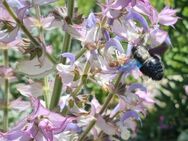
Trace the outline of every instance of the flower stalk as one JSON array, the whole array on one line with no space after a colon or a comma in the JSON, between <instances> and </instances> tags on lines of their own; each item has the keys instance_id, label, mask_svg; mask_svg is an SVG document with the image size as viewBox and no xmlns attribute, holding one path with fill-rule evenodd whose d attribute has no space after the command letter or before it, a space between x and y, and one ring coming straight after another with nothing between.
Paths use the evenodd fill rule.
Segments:
<instances>
[{"instance_id":1,"label":"flower stalk","mask_svg":"<svg viewBox=\"0 0 188 141\"><path fill-rule=\"evenodd\" d=\"M4 1L2 2L4 6L7 11L12 17L16 22L22 30L31 41L35 47L39 47L41 46L39 42L35 39L25 26L22 21L18 18L12 9L9 5L6 0L2 0ZM51 56L47 53L46 54L46 55L50 61L51 60L54 64L56 64L56 60Z\"/></svg>"},{"instance_id":2,"label":"flower stalk","mask_svg":"<svg viewBox=\"0 0 188 141\"><path fill-rule=\"evenodd\" d=\"M106 99L106 100L103 105L99 113L101 115L102 115L109 105L114 96L114 94L113 93L109 93L107 98ZM79 141L83 141L84 139L93 127L95 125L96 121L97 120L92 120L84 132L83 132L78 140ZM115 92L120 82L121 78L123 74L124 73L120 73L117 77L117 78L114 85L115 87Z\"/></svg>"},{"instance_id":3,"label":"flower stalk","mask_svg":"<svg viewBox=\"0 0 188 141\"><path fill-rule=\"evenodd\" d=\"M8 12L20 27L24 33L25 33L35 46L40 46L40 45L36 39L35 39L24 25L22 21L18 18L12 9L9 5L6 0L2 0L4 1L2 2L4 6Z\"/></svg>"},{"instance_id":4,"label":"flower stalk","mask_svg":"<svg viewBox=\"0 0 188 141\"><path fill-rule=\"evenodd\" d=\"M54 86L51 100L50 105L50 109L54 109L58 104L61 94L62 86L64 84L62 84L60 76L57 74L55 78L55 82ZM71 40L72 40L70 35L67 33L65 33L64 40L63 39L63 44L62 53L65 52L69 51L70 49L71 44ZM68 15L66 15L70 18L68 19L72 19L74 7L74 0L69 0L67 1L68 11ZM62 57L60 60L60 62L64 64L66 63L66 59Z\"/></svg>"},{"instance_id":5,"label":"flower stalk","mask_svg":"<svg viewBox=\"0 0 188 141\"><path fill-rule=\"evenodd\" d=\"M8 78L5 77L4 84L4 100L3 98L4 102L4 106L3 117L3 130L6 131L8 130L8 115L9 101L9 83ZM4 56L4 66L6 67L10 66L9 65L8 50L4 50L3 54Z\"/></svg>"}]
</instances>

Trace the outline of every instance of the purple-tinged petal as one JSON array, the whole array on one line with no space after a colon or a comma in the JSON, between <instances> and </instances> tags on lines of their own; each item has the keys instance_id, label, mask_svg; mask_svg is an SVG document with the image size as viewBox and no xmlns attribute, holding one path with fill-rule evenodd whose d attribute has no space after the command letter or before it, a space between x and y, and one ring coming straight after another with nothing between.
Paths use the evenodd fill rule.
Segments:
<instances>
[{"instance_id":1,"label":"purple-tinged petal","mask_svg":"<svg viewBox=\"0 0 188 141\"><path fill-rule=\"evenodd\" d=\"M177 22L179 18L177 17L170 17L166 16L162 16L160 17L159 18L159 23L166 26L170 26L173 25Z\"/></svg>"},{"instance_id":2,"label":"purple-tinged petal","mask_svg":"<svg viewBox=\"0 0 188 141\"><path fill-rule=\"evenodd\" d=\"M39 62L39 58L37 57L33 58L35 59L30 60L26 60L20 61L17 65L17 71L26 75L33 78L38 78L43 77L47 75L54 70L54 64L46 57L44 58L45 59ZM42 56L41 59L43 59L43 58Z\"/></svg>"},{"instance_id":3,"label":"purple-tinged petal","mask_svg":"<svg viewBox=\"0 0 188 141\"><path fill-rule=\"evenodd\" d=\"M76 59L76 56L74 54L67 52L62 54L61 55L61 56L69 59L71 65L73 65Z\"/></svg>"},{"instance_id":4,"label":"purple-tinged petal","mask_svg":"<svg viewBox=\"0 0 188 141\"><path fill-rule=\"evenodd\" d=\"M14 8L19 9L24 7L24 4L19 0L7 0L7 2L10 6Z\"/></svg>"},{"instance_id":5,"label":"purple-tinged petal","mask_svg":"<svg viewBox=\"0 0 188 141\"><path fill-rule=\"evenodd\" d=\"M104 15L108 16L107 17L111 19L115 19L121 16L122 12L119 10L112 9L108 8L110 9L106 9L103 11Z\"/></svg>"},{"instance_id":6,"label":"purple-tinged petal","mask_svg":"<svg viewBox=\"0 0 188 141\"><path fill-rule=\"evenodd\" d=\"M140 98L144 100L146 102L150 103L154 103L154 100L150 98L148 93L144 91L137 90L135 94Z\"/></svg>"},{"instance_id":7,"label":"purple-tinged petal","mask_svg":"<svg viewBox=\"0 0 188 141\"><path fill-rule=\"evenodd\" d=\"M41 129L42 133L46 139L48 141L53 141L53 129L52 131L53 128L52 123L49 122L49 120L45 119L41 121L38 125L39 128Z\"/></svg>"},{"instance_id":8,"label":"purple-tinged petal","mask_svg":"<svg viewBox=\"0 0 188 141\"><path fill-rule=\"evenodd\" d=\"M168 46L173 47L172 42L171 44L171 40L169 36L170 35L168 35L165 41L165 42L167 45Z\"/></svg>"},{"instance_id":9,"label":"purple-tinged petal","mask_svg":"<svg viewBox=\"0 0 188 141\"><path fill-rule=\"evenodd\" d=\"M149 41L151 44L151 45L149 46L154 47L161 45L164 41L165 43L166 38L167 40L168 34L168 33L162 30L158 29L155 29L151 31L150 30Z\"/></svg>"},{"instance_id":10,"label":"purple-tinged petal","mask_svg":"<svg viewBox=\"0 0 188 141\"><path fill-rule=\"evenodd\" d=\"M135 5L134 10L142 14L147 16L150 20L153 25L157 24L158 22L158 13L156 9L149 3L151 2L138 2L136 6Z\"/></svg>"},{"instance_id":11,"label":"purple-tinged petal","mask_svg":"<svg viewBox=\"0 0 188 141\"><path fill-rule=\"evenodd\" d=\"M95 26L96 24L96 18L94 14L94 13L91 12L88 17L85 24L86 24L86 28L91 28Z\"/></svg>"},{"instance_id":12,"label":"purple-tinged petal","mask_svg":"<svg viewBox=\"0 0 188 141\"><path fill-rule=\"evenodd\" d=\"M14 131L10 133L7 133L3 135L5 139L13 141L11 140L15 140L21 137L22 135L23 137L23 132L21 131Z\"/></svg>"},{"instance_id":13,"label":"purple-tinged petal","mask_svg":"<svg viewBox=\"0 0 188 141\"><path fill-rule=\"evenodd\" d=\"M10 102L10 108L15 109L13 110L18 110L20 112L24 111L30 108L30 103L28 101L24 101L20 98L17 99Z\"/></svg>"},{"instance_id":14,"label":"purple-tinged petal","mask_svg":"<svg viewBox=\"0 0 188 141\"><path fill-rule=\"evenodd\" d=\"M150 2L141 2L139 1L135 7L133 9L138 12L144 15L149 16L151 12L150 12L152 8L152 4L151 6Z\"/></svg>"},{"instance_id":15,"label":"purple-tinged petal","mask_svg":"<svg viewBox=\"0 0 188 141\"><path fill-rule=\"evenodd\" d=\"M26 121L20 121L22 122L18 123L19 124L15 126L17 127L14 127L11 129L12 130L2 135L9 141L19 141L17 140L22 141L24 140L22 138L26 139L23 141L30 141L32 137L31 136L30 132L27 132L26 130L30 131L28 129L32 128L33 127L29 125L31 124L26 124Z\"/></svg>"},{"instance_id":16,"label":"purple-tinged petal","mask_svg":"<svg viewBox=\"0 0 188 141\"><path fill-rule=\"evenodd\" d=\"M71 95L65 95L61 96L59 104L60 109L63 110L65 107L70 96Z\"/></svg>"},{"instance_id":17,"label":"purple-tinged petal","mask_svg":"<svg viewBox=\"0 0 188 141\"><path fill-rule=\"evenodd\" d=\"M18 50L18 48L20 44L22 41L21 39L16 39L8 43L6 43L0 42L0 49L13 49Z\"/></svg>"},{"instance_id":18,"label":"purple-tinged petal","mask_svg":"<svg viewBox=\"0 0 188 141\"><path fill-rule=\"evenodd\" d=\"M120 112L118 111L123 111L125 109L126 105L125 101L120 97L119 100L119 102L113 110L111 111L110 116L110 117L114 117L112 116L116 115L116 113Z\"/></svg>"},{"instance_id":19,"label":"purple-tinged petal","mask_svg":"<svg viewBox=\"0 0 188 141\"><path fill-rule=\"evenodd\" d=\"M135 84L131 84L127 89L127 93L131 93L133 91L138 89L142 91L147 92L146 86L145 88L142 84L138 83L133 83Z\"/></svg>"},{"instance_id":20,"label":"purple-tinged petal","mask_svg":"<svg viewBox=\"0 0 188 141\"><path fill-rule=\"evenodd\" d=\"M124 38L119 36L115 36L114 39L121 41L125 39Z\"/></svg>"},{"instance_id":21,"label":"purple-tinged petal","mask_svg":"<svg viewBox=\"0 0 188 141\"><path fill-rule=\"evenodd\" d=\"M73 83L75 75L74 70L75 72L75 66L73 65L68 65L58 64L56 67L57 70L59 74L62 79L63 84L66 86L71 86L78 83L77 82L76 80L74 84L74 81Z\"/></svg>"},{"instance_id":22,"label":"purple-tinged petal","mask_svg":"<svg viewBox=\"0 0 188 141\"><path fill-rule=\"evenodd\" d=\"M18 18L22 21L24 17L27 10L28 10L29 6L25 6L23 7L17 10L19 11L15 12L17 13Z\"/></svg>"},{"instance_id":23,"label":"purple-tinged petal","mask_svg":"<svg viewBox=\"0 0 188 141\"><path fill-rule=\"evenodd\" d=\"M116 127L112 125L111 124L106 122L101 115L98 115L97 118L96 124L102 131L108 135L115 135L116 133Z\"/></svg>"},{"instance_id":24,"label":"purple-tinged petal","mask_svg":"<svg viewBox=\"0 0 188 141\"><path fill-rule=\"evenodd\" d=\"M37 97L41 96L43 92L42 87L43 86L39 83L33 83L28 85L22 84L18 84L17 86L17 90L24 96L28 97L32 96Z\"/></svg>"},{"instance_id":25,"label":"purple-tinged petal","mask_svg":"<svg viewBox=\"0 0 188 141\"><path fill-rule=\"evenodd\" d=\"M131 71L135 69L139 66L139 62L135 60L130 60L130 61L123 65L124 66L119 67L119 69L117 69L121 72L124 72L126 74L130 73Z\"/></svg>"},{"instance_id":26,"label":"purple-tinged petal","mask_svg":"<svg viewBox=\"0 0 188 141\"><path fill-rule=\"evenodd\" d=\"M139 68L143 67L142 66L142 64L138 62L137 68L135 68L135 69L131 71L132 76L136 79L141 78L139 77L143 75Z\"/></svg>"},{"instance_id":27,"label":"purple-tinged petal","mask_svg":"<svg viewBox=\"0 0 188 141\"><path fill-rule=\"evenodd\" d=\"M100 27L96 25L96 26L93 27L88 30L87 31L84 38L84 42L88 43L92 43L97 42L103 37L102 32Z\"/></svg>"},{"instance_id":28,"label":"purple-tinged petal","mask_svg":"<svg viewBox=\"0 0 188 141\"><path fill-rule=\"evenodd\" d=\"M67 125L65 130L68 131L79 133L83 130L82 129L74 123L68 123L68 125Z\"/></svg>"},{"instance_id":29,"label":"purple-tinged petal","mask_svg":"<svg viewBox=\"0 0 188 141\"><path fill-rule=\"evenodd\" d=\"M4 8L0 7L0 14L1 12L0 17L0 21L7 21L8 22L15 23L14 19L10 16L10 15Z\"/></svg>"},{"instance_id":30,"label":"purple-tinged petal","mask_svg":"<svg viewBox=\"0 0 188 141\"><path fill-rule=\"evenodd\" d=\"M120 10L126 7L127 5L128 7L128 4L132 1L130 0L115 0L111 5L112 10L113 9Z\"/></svg>"},{"instance_id":31,"label":"purple-tinged petal","mask_svg":"<svg viewBox=\"0 0 188 141\"><path fill-rule=\"evenodd\" d=\"M131 0L131 5L133 8L136 4L137 0Z\"/></svg>"},{"instance_id":32,"label":"purple-tinged petal","mask_svg":"<svg viewBox=\"0 0 188 141\"><path fill-rule=\"evenodd\" d=\"M106 40L107 41L111 40L110 39L110 35L108 31L106 30L104 30L103 33Z\"/></svg>"},{"instance_id":33,"label":"purple-tinged petal","mask_svg":"<svg viewBox=\"0 0 188 141\"><path fill-rule=\"evenodd\" d=\"M96 98L95 96L91 101L91 110L90 115L95 116L95 114L99 113L100 110L102 106L101 106L99 102Z\"/></svg>"},{"instance_id":34,"label":"purple-tinged petal","mask_svg":"<svg viewBox=\"0 0 188 141\"><path fill-rule=\"evenodd\" d=\"M120 18L119 20L115 20L113 23L112 28L112 32L116 33L114 34L120 37L124 38L124 40L129 41L127 42L133 43L140 38L140 35L142 31L141 32L141 28L137 27L135 22L131 20L126 21L124 18L125 17Z\"/></svg>"},{"instance_id":35,"label":"purple-tinged petal","mask_svg":"<svg viewBox=\"0 0 188 141\"><path fill-rule=\"evenodd\" d=\"M8 78L9 77L13 76L13 69L9 67L1 66L0 67L0 77Z\"/></svg>"},{"instance_id":36,"label":"purple-tinged petal","mask_svg":"<svg viewBox=\"0 0 188 141\"><path fill-rule=\"evenodd\" d=\"M107 50L106 51L111 47L115 47L121 54L122 52L123 54L124 50L120 42L119 41L119 40L112 38L108 41L107 40L106 47Z\"/></svg>"},{"instance_id":37,"label":"purple-tinged petal","mask_svg":"<svg viewBox=\"0 0 188 141\"><path fill-rule=\"evenodd\" d=\"M38 132L36 136L35 137L35 141L46 141L46 139L43 135L42 132Z\"/></svg>"},{"instance_id":38,"label":"purple-tinged petal","mask_svg":"<svg viewBox=\"0 0 188 141\"><path fill-rule=\"evenodd\" d=\"M10 42L14 41L18 33L19 29L19 27L15 27L11 32L4 31L0 31L0 42L6 43L10 43Z\"/></svg>"},{"instance_id":39,"label":"purple-tinged petal","mask_svg":"<svg viewBox=\"0 0 188 141\"><path fill-rule=\"evenodd\" d=\"M165 7L159 14L158 16L159 22L159 23L164 25L168 26L172 25L171 26L175 24L179 18L179 17L176 16L176 14L177 10L171 9L169 7Z\"/></svg>"},{"instance_id":40,"label":"purple-tinged petal","mask_svg":"<svg viewBox=\"0 0 188 141\"><path fill-rule=\"evenodd\" d=\"M54 134L58 134L66 130L66 127L68 130L69 128L67 128L67 127L69 123L71 123L76 119L72 117L63 117L56 113L52 113L50 119L50 121L52 121L55 128L53 130Z\"/></svg>"},{"instance_id":41,"label":"purple-tinged petal","mask_svg":"<svg viewBox=\"0 0 188 141\"><path fill-rule=\"evenodd\" d=\"M141 121L140 117L137 112L136 112L132 110L130 111L128 111L124 113L120 120L122 123L125 123L123 122L129 118L135 118L137 120Z\"/></svg>"},{"instance_id":42,"label":"purple-tinged petal","mask_svg":"<svg viewBox=\"0 0 188 141\"><path fill-rule=\"evenodd\" d=\"M78 40L83 41L84 39L84 35L85 37L86 31L82 28L84 27L74 26L69 25L66 23L64 23L63 28L64 31L68 33L74 38Z\"/></svg>"},{"instance_id":43,"label":"purple-tinged petal","mask_svg":"<svg viewBox=\"0 0 188 141\"><path fill-rule=\"evenodd\" d=\"M125 16L125 20L127 20L132 19L137 21L141 24L144 29L145 33L149 28L148 24L145 18L140 14L133 10L130 10L128 14L128 15Z\"/></svg>"},{"instance_id":44,"label":"purple-tinged petal","mask_svg":"<svg viewBox=\"0 0 188 141\"><path fill-rule=\"evenodd\" d=\"M126 52L126 56L131 56L132 52L133 45L129 44L128 44Z\"/></svg>"}]
</instances>

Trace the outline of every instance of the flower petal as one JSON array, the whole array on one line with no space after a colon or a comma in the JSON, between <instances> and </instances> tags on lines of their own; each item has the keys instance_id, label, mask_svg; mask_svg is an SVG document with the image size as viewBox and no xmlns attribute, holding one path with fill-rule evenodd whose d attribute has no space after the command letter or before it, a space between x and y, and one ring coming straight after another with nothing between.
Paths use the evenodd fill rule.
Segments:
<instances>
[{"instance_id":1,"label":"flower petal","mask_svg":"<svg viewBox=\"0 0 188 141\"><path fill-rule=\"evenodd\" d=\"M74 54L67 52L60 55L63 57L65 57L69 59L71 65L73 65L76 59L76 56Z\"/></svg>"},{"instance_id":2,"label":"flower petal","mask_svg":"<svg viewBox=\"0 0 188 141\"><path fill-rule=\"evenodd\" d=\"M30 97L31 96L38 97L42 95L43 91L42 89L43 89L41 84L39 83L34 83L27 85L23 84L19 84L17 85L17 89L23 96Z\"/></svg>"},{"instance_id":3,"label":"flower petal","mask_svg":"<svg viewBox=\"0 0 188 141\"><path fill-rule=\"evenodd\" d=\"M94 14L94 13L91 12L88 17L85 24L86 24L86 28L91 28L96 25L96 18Z\"/></svg>"},{"instance_id":4,"label":"flower petal","mask_svg":"<svg viewBox=\"0 0 188 141\"><path fill-rule=\"evenodd\" d=\"M105 54L110 47L114 47L115 48L121 53L125 52L124 51L124 50L120 42L118 42L120 41L114 38L112 38L108 41L107 41L106 45L106 49L107 49L105 52L104 50Z\"/></svg>"},{"instance_id":5,"label":"flower petal","mask_svg":"<svg viewBox=\"0 0 188 141\"><path fill-rule=\"evenodd\" d=\"M116 133L116 128L112 125L111 125L105 121L102 117L103 116L98 115L97 118L96 124L102 131L108 135L115 135Z\"/></svg>"},{"instance_id":6,"label":"flower petal","mask_svg":"<svg viewBox=\"0 0 188 141\"><path fill-rule=\"evenodd\" d=\"M33 58L35 59L29 60L25 60L18 63L17 67L17 71L22 73L25 74L30 77L35 78L43 77L50 73L50 72L54 70L54 66L52 62L48 59L45 56L45 58L42 63L43 63L41 67L40 65L41 65L37 57Z\"/></svg>"},{"instance_id":7,"label":"flower petal","mask_svg":"<svg viewBox=\"0 0 188 141\"><path fill-rule=\"evenodd\" d=\"M137 120L141 121L140 117L137 112L136 112L132 110L130 111L128 111L124 113L120 120L123 124L126 119L127 121L127 119L132 117L136 119Z\"/></svg>"}]
</instances>

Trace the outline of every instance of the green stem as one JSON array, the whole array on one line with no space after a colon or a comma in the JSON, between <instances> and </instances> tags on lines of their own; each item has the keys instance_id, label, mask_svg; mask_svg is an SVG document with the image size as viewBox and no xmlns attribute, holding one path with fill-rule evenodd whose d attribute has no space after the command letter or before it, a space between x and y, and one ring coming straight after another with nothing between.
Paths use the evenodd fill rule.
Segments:
<instances>
[{"instance_id":1,"label":"green stem","mask_svg":"<svg viewBox=\"0 0 188 141\"><path fill-rule=\"evenodd\" d=\"M76 60L80 58L87 50L86 48L82 48L78 54L76 54Z\"/></svg>"},{"instance_id":2,"label":"green stem","mask_svg":"<svg viewBox=\"0 0 188 141\"><path fill-rule=\"evenodd\" d=\"M77 140L80 141L84 141L84 139L87 135L91 129L92 129L96 122L95 118L94 121L93 119L85 130L81 135L79 139Z\"/></svg>"},{"instance_id":3,"label":"green stem","mask_svg":"<svg viewBox=\"0 0 188 141\"><path fill-rule=\"evenodd\" d=\"M93 127L95 125L96 121L97 120L92 120L84 132L83 132L78 140L79 141L84 141L84 139ZM100 111L99 114L102 115L109 105L111 101L113 98L114 94L113 93L109 93L109 94ZM115 92L120 82L121 78L123 74L124 73L120 73L117 78L115 84Z\"/></svg>"},{"instance_id":4,"label":"green stem","mask_svg":"<svg viewBox=\"0 0 188 141\"><path fill-rule=\"evenodd\" d=\"M48 81L48 77L46 77L48 76L44 77L44 97L45 103L47 108L49 108L49 98L50 100L49 95L49 88Z\"/></svg>"},{"instance_id":5,"label":"green stem","mask_svg":"<svg viewBox=\"0 0 188 141\"><path fill-rule=\"evenodd\" d=\"M7 78L5 78L4 83L4 109L3 113L4 111L3 118L3 130L6 131L8 130L8 114L9 100L9 82ZM4 66L6 67L10 66L9 65L8 50L4 50Z\"/></svg>"},{"instance_id":6,"label":"green stem","mask_svg":"<svg viewBox=\"0 0 188 141\"><path fill-rule=\"evenodd\" d=\"M4 1L2 2L7 11L12 17L16 22L22 30L31 41L35 47L39 47L41 46L39 42L35 39L25 26L22 21L18 18L12 9L9 5L6 0L2 0ZM46 54L46 55L49 59L50 60L55 64L56 64L56 62L54 58L47 53Z\"/></svg>"},{"instance_id":7,"label":"green stem","mask_svg":"<svg viewBox=\"0 0 188 141\"><path fill-rule=\"evenodd\" d=\"M52 96L50 104L50 109L54 109L58 104L61 94L62 86L63 85L61 81L61 77L60 79L59 75L56 75L55 80ZM64 40L63 39L63 44L62 53L65 52L69 51L70 50L71 42L71 36L67 33L65 33ZM72 19L74 7L74 0L69 0L67 1L68 9L68 14L67 16L71 19ZM64 58L62 58L61 57L60 62L64 64L66 61L66 59Z\"/></svg>"},{"instance_id":8,"label":"green stem","mask_svg":"<svg viewBox=\"0 0 188 141\"><path fill-rule=\"evenodd\" d=\"M24 25L22 21L18 18L12 9L9 5L6 0L2 0L4 1L2 2L8 12L20 27L22 30L29 38L33 43L35 46L40 46L40 45L36 39L35 39Z\"/></svg>"},{"instance_id":9,"label":"green stem","mask_svg":"<svg viewBox=\"0 0 188 141\"><path fill-rule=\"evenodd\" d=\"M84 71L84 72L81 78L81 81L78 87L74 90L72 94L73 98L75 98L82 88L85 83L86 79L87 79L88 73L90 69L90 64L88 60L85 66Z\"/></svg>"}]
</instances>

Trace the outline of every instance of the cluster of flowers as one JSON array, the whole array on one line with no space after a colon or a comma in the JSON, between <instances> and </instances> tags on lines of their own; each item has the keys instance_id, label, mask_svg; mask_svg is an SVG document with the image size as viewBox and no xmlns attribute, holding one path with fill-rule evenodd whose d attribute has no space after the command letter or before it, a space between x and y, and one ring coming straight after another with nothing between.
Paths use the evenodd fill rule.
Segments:
<instances>
[{"instance_id":1,"label":"cluster of flowers","mask_svg":"<svg viewBox=\"0 0 188 141\"><path fill-rule=\"evenodd\" d=\"M10 49L30 54L30 59L18 62L16 70L6 66L0 66L0 74L3 79L8 79L10 83L17 73L25 74L29 78L29 84L19 84L16 89L29 99L31 104L32 112L12 129L5 133L0 132L0 140L17 141L28 141L33 140L40 141L44 140L51 141L56 140L65 141L82 140L85 138L92 140L98 139L103 140L128 140L136 131L136 124L135 120L140 120L140 114L146 115L145 104L151 104L154 102L150 97L149 93L146 88L141 83L125 84L125 80L132 75L136 80L143 75L139 69L139 65L132 56L132 47L146 46L148 50L159 46L164 42L169 45L171 44L167 31L162 30L161 26L172 26L177 22L176 11L166 6L160 13L155 9L148 0L107 0L106 3L98 3L102 12L94 13L90 13L87 18L81 18L78 16L81 23L77 24L69 17L67 7L57 8L45 17L40 15L40 7L56 1L57 0L35 0L31 1L23 0L2 0L0 3L0 48L5 50ZM80 41L82 46L81 54L76 55L70 52L62 52L61 57L66 59L68 63L56 63L52 57L52 50L51 46L46 44L43 33L48 30L52 30L55 28L61 28L73 38ZM48 110L49 98L53 99L55 95L50 95L51 89L47 89L47 98L41 99L43 93L42 84L30 80L39 77L53 76L54 71L61 78L62 84L62 95L56 108L59 113ZM80 91L87 81L91 81L99 85L105 90L109 92L107 99L103 104L99 103L94 94L87 94L87 91ZM9 108L21 111L28 109L28 103L19 99L10 102ZM108 108L112 98L116 99L115 103ZM51 80L46 83L53 85L54 79ZM36 28L39 33L36 33Z\"/></svg>"}]
</instances>

